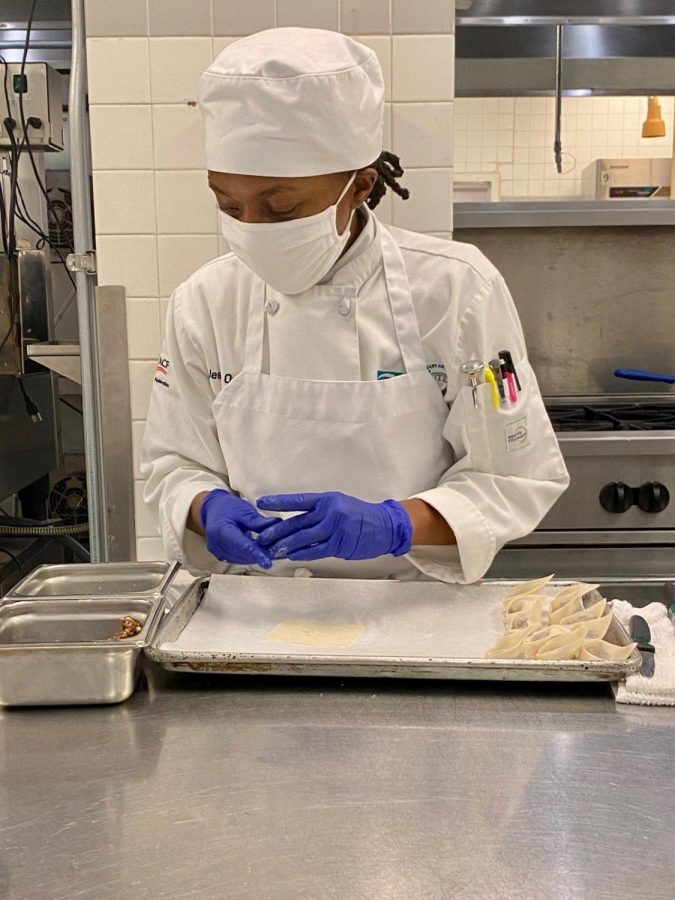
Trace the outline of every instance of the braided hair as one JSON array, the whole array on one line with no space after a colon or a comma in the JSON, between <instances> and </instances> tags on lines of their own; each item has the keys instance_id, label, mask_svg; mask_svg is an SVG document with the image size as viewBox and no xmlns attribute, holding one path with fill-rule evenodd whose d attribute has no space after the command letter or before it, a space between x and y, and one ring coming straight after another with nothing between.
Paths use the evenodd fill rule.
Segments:
<instances>
[{"instance_id":1,"label":"braided hair","mask_svg":"<svg viewBox=\"0 0 675 900\"><path fill-rule=\"evenodd\" d=\"M378 172L378 177L366 202L370 209L374 209L385 194L388 187L404 200L408 199L410 195L408 190L400 185L397 180L405 173L401 166L399 156L384 150L370 168L374 168Z\"/></svg>"}]
</instances>

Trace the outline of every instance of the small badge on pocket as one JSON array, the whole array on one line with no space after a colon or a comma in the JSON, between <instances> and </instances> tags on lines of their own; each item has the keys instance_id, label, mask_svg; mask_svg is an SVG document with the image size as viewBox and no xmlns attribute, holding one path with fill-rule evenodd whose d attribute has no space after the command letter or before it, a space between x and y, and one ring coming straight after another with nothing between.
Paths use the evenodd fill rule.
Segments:
<instances>
[{"instance_id":1,"label":"small badge on pocket","mask_svg":"<svg viewBox=\"0 0 675 900\"><path fill-rule=\"evenodd\" d=\"M528 446L530 442L527 418L523 418L507 425L505 429L506 443L508 452L514 452Z\"/></svg>"}]
</instances>

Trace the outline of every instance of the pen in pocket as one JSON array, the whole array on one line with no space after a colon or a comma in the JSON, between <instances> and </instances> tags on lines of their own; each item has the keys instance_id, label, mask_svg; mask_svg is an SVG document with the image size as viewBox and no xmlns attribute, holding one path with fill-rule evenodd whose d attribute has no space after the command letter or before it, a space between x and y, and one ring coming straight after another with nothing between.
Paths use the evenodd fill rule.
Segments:
<instances>
[{"instance_id":1,"label":"pen in pocket","mask_svg":"<svg viewBox=\"0 0 675 900\"><path fill-rule=\"evenodd\" d=\"M507 371L513 378L518 391L522 391L522 388L515 365L514 365L511 353L507 350L500 350L499 355L500 359L503 360Z\"/></svg>"},{"instance_id":2,"label":"pen in pocket","mask_svg":"<svg viewBox=\"0 0 675 900\"><path fill-rule=\"evenodd\" d=\"M489 366L494 376L501 404L506 404L506 394L502 374L500 360L498 359L493 359L489 361Z\"/></svg>"},{"instance_id":3,"label":"pen in pocket","mask_svg":"<svg viewBox=\"0 0 675 900\"><path fill-rule=\"evenodd\" d=\"M500 397L496 379L491 367L488 365L485 369L485 377L486 381L491 387L492 404L495 409L500 409Z\"/></svg>"}]
</instances>

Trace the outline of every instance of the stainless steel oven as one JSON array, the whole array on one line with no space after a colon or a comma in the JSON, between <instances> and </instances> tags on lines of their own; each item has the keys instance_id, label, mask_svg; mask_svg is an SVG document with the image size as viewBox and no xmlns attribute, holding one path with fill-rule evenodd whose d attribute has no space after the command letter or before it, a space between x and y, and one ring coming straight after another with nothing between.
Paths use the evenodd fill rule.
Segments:
<instances>
[{"instance_id":1,"label":"stainless steel oven","mask_svg":"<svg viewBox=\"0 0 675 900\"><path fill-rule=\"evenodd\" d=\"M552 571L561 577L675 576L675 396L632 395L556 398L548 400L547 407L570 473L570 487L555 505L534 533L510 545L499 554L489 575L516 577Z\"/></svg>"}]
</instances>

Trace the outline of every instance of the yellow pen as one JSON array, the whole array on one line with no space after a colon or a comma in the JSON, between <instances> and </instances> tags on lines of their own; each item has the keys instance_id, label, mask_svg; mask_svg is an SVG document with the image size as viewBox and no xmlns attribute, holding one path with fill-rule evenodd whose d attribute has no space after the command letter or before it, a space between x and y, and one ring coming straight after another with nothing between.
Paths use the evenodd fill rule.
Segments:
<instances>
[{"instance_id":1,"label":"yellow pen","mask_svg":"<svg viewBox=\"0 0 675 900\"><path fill-rule=\"evenodd\" d=\"M500 409L500 397L496 380L494 374L489 366L486 366L484 373L486 382L490 384L491 388L492 399L493 407L496 409Z\"/></svg>"}]
</instances>

